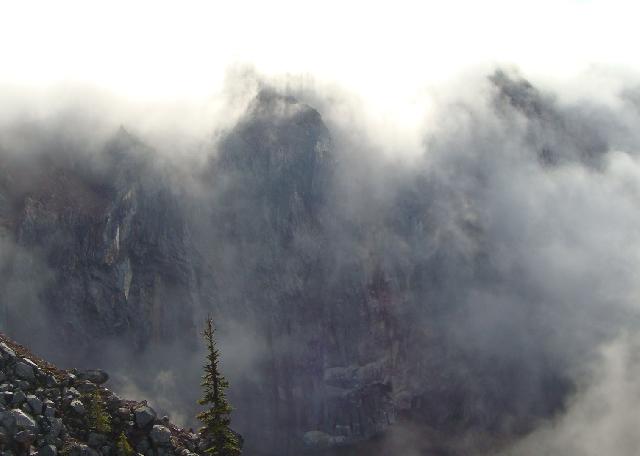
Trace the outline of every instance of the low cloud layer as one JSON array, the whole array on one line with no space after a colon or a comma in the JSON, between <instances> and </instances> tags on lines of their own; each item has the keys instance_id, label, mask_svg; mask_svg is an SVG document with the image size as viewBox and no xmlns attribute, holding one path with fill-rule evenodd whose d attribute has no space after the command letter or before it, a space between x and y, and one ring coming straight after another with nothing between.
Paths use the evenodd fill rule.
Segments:
<instances>
[{"instance_id":1,"label":"low cloud layer","mask_svg":"<svg viewBox=\"0 0 640 456\"><path fill-rule=\"evenodd\" d=\"M629 455L637 454L640 444L637 434L638 420L637 410L639 393L636 379L638 374L637 343L637 335L624 334L604 346L596 359L586 368L579 379L580 389L568 402L566 412L552 420L540 424L539 428L505 451L500 455L595 455L606 454Z\"/></svg>"},{"instance_id":2,"label":"low cloud layer","mask_svg":"<svg viewBox=\"0 0 640 456\"><path fill-rule=\"evenodd\" d=\"M625 76L590 93L594 78L586 76L581 89L531 84L516 73L499 71L447 86L432 96L425 123L405 134L393 127L386 130L346 93L293 79L264 81L250 71L230 73L229 89L221 100L179 112L172 131L171 115L142 109L104 102L105 109L87 118L88 107L50 105L35 116L22 99L2 112L0 159L8 165L0 173L0 218L2 330L64 362L105 363L122 392L149 397L157 407L181 416L191 426L201 359L197 333L202 316L211 311L218 320L224 367L231 382L237 422L252 449L286 444L284 451L294 451L304 431L360 433L368 425L334 395L362 393L360 381L382 394L356 397L388 420L386 404L366 402L362 397L388 398L401 420L378 451L401 444L403 454L428 454L442 435L458 439L457 452L487 451L508 454L634 454L640 443L632 431L638 323L640 216L639 108L634 82ZM65 281L66 289L87 301L106 338L88 342L71 355L50 348L61 328L49 325L50 297L64 309L64 297L48 292L61 273L52 263L73 270L78 265L63 262L65 245L88 246L92 275ZM64 338L79 334L81 324L70 318ZM76 227L96 227L89 237ZM154 234L140 243L136 233ZM145 226L142 216L153 219L152 227Z\"/></svg>"}]
</instances>

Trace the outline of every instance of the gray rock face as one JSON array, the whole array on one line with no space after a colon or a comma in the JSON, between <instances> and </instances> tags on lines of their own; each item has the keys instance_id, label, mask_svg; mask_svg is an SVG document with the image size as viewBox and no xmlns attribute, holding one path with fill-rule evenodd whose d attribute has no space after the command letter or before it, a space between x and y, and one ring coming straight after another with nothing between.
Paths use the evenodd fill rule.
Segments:
<instances>
[{"instance_id":1,"label":"gray rock face","mask_svg":"<svg viewBox=\"0 0 640 456\"><path fill-rule=\"evenodd\" d=\"M309 431L304 434L303 439L305 445L310 449L319 450L343 445L347 443L346 437L342 436L336 436L330 435L321 431Z\"/></svg>"},{"instance_id":2,"label":"gray rock face","mask_svg":"<svg viewBox=\"0 0 640 456\"><path fill-rule=\"evenodd\" d=\"M560 375L539 380L536 366L523 366L510 358L489 363L458 347L439 323L453 319L470 297L458 287L492 275L490 253L483 250L479 227L467 220L453 220L454 229L436 224L442 208L430 199L433 184L425 177L401 183L397 192L380 203L373 187L349 181L347 166L366 166L366 162L337 163L331 137L318 112L294 99L263 91L235 127L224 135L210 161L195 172L196 195L176 186L177 178L157 164L153 152L123 130L116 134L104 148L97 163L60 154L31 187L10 191L12 179L1 179L8 167L0 168L0 194L16 208L7 224L19 250L10 269L24 281L42 284L45 320L55 322L57 343L95 367L113 340L117 349L124 345L142 361L149 351L183 344L191 355L197 335L195 318L212 310L230 347L247 343L233 338L235 333L254 337L231 375L234 421L261 450L293 454L303 447L350 443L370 438L393 424L399 411L440 430L474 425L482 429L500 428L504 419L514 422L548 414L561 403L567 387ZM541 111L540 102L528 89L523 91L499 77L504 96L527 114ZM509 395L526 390L531 403L514 405L504 398L503 384L514 377L520 380ZM198 379L199 373L182 370L184 360L168 350L164 368ZM156 418L155 412L144 409L135 412L135 426L146 429ZM96 371L80 371L77 378L98 384L107 379ZM44 330L11 325L26 340ZM361 197L363 207L349 205L353 187ZM174 395L192 405L196 401L183 388ZM9 322L23 321L22 314L6 309ZM76 400L78 391L67 390L64 398ZM33 258L42 259L42 270L33 267ZM0 345L3 358L16 356ZM27 367L21 367L24 380L32 377ZM148 366L140 367L146 386ZM459 212L469 213L464 197ZM16 176L30 172L17 166ZM549 360L540 358L540 365L554 364Z\"/></svg>"},{"instance_id":3,"label":"gray rock face","mask_svg":"<svg viewBox=\"0 0 640 456\"><path fill-rule=\"evenodd\" d=\"M234 320L256 322L250 327L264 338L267 361L260 368L260 388L251 388L251 379L233 379L242 392L233 397L234 406L243 413L236 415L238 426L267 448L302 448L305 434L313 431L337 437L330 442L353 442L371 437L393 422L395 413L388 383L391 374L389 361L393 343L392 328L383 318L389 304L382 297L389 292L383 279L369 277L365 265L356 261L335 272L339 264L333 256L334 248L329 247L330 228L324 218L323 208L330 198L335 169L331 138L319 114L309 107L290 99L263 92L249 110L248 114L225 139L211 168L210 192L231 203L210 206L211 225L200 243L205 245L210 238L224 246L229 255L219 262L211 255L211 274L224 285L213 290L221 303L218 313ZM324 375L332 370L344 371L345 380L337 385L333 375ZM349 436L337 435L337 428L349 430ZM285 339L297 348L289 349ZM243 283L234 286L240 276Z\"/></svg>"},{"instance_id":4,"label":"gray rock face","mask_svg":"<svg viewBox=\"0 0 640 456\"><path fill-rule=\"evenodd\" d=\"M0 173L0 192L13 182L13 175L30 176L24 182L26 189L9 187L8 194L19 210L11 214L14 242L24 255L16 255L12 269L22 284L32 282L42 287L42 319L21 319L18 308L8 308L9 321L23 321L15 327L13 336L25 340L35 339L29 335L53 333L49 326L33 326L43 320L62 328L54 344L62 344L78 357L69 361L92 359L92 353L98 353L105 338L116 338L138 350L156 342L191 335L192 342L196 340L193 318L198 293L195 287L194 265L182 208L171 188L168 177L157 172L150 150L122 129L106 144L99 164L87 162L79 163L72 157L60 156L56 164L38 169L18 163ZM43 338L42 346L33 347L46 354L52 348ZM95 371L87 374L99 383L104 380L103 374ZM28 254L37 250L43 252L36 263Z\"/></svg>"},{"instance_id":5,"label":"gray rock face","mask_svg":"<svg viewBox=\"0 0 640 456\"><path fill-rule=\"evenodd\" d=\"M367 440L394 421L395 411L389 384L398 347L402 344L391 309L398 304L382 271L375 277L370 265L358 258L348 264L338 260L327 243L334 229L325 216L336 167L330 134L317 111L293 99L265 91L260 93L240 122L220 141L219 150L195 177L202 191L185 199L166 172L153 165L154 153L123 130L104 147L99 168L65 156L56 160L57 171L47 173L46 185L28 189L16 197L15 242L25 249L43 252L46 271L53 271L52 281L43 288L47 318L64 326L59 343L71 353L85 353L96 366L106 341L115 339L136 351L177 343L188 346L198 340L195 319L204 311L216 311L223 331L227 322L238 322L256 336L261 361L245 368L260 378L259 384L244 374L231 379L238 396L231 398L236 410L235 420L261 447L279 452L284 448L302 448L304 433L315 430L340 437L349 428L348 441ZM155 413L135 412L135 426L144 428L156 419ZM79 371L76 377L98 383L103 378L87 371ZM353 372L353 376L339 381L330 369ZM166 368L180 370L181 359L166 360ZM48 186L56 187L56 198L49 197ZM28 270L32 266L16 264L14 270ZM21 327L26 335L42 332ZM295 350L288 349L286 341L294 341ZM194 381L197 385L199 373L191 372ZM78 396L69 392L64 395L71 400ZM175 393L184 401L184 391Z\"/></svg>"}]
</instances>

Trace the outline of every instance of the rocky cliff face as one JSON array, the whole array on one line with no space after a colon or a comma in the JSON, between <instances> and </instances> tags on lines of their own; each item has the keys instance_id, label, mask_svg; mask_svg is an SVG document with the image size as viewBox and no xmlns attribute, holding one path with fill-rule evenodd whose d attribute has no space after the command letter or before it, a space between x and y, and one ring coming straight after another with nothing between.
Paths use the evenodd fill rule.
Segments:
<instances>
[{"instance_id":1,"label":"rocky cliff face","mask_svg":"<svg viewBox=\"0 0 640 456\"><path fill-rule=\"evenodd\" d=\"M137 350L151 343L193 332L195 276L187 242L185 220L176 198L160 172L151 169L152 152L122 129L106 144L99 158L78 163L76 157L43 153L35 162L21 162L18 157L8 157L2 178L6 200L11 202L2 215L5 235L14 246L4 261L5 276L18 278L18 282L40 288L38 295L32 297L34 311L45 310L45 314L25 318L25 305L5 304L5 327L25 336L43 329L31 326L46 321L55 322L57 335L66 346L74 346L73 355L81 359L96 350L96 345L103 346L105 339L117 339ZM4 303L10 303L16 299L11 293L23 291L4 288ZM43 307L35 303L47 302Z\"/></svg>"},{"instance_id":2,"label":"rocky cliff face","mask_svg":"<svg viewBox=\"0 0 640 456\"><path fill-rule=\"evenodd\" d=\"M198 370L187 371L184 361L193 353L199 316L212 311L223 338L223 357L228 357L235 420L251 451L280 454L339 446L366 440L388 428L401 416L442 431L516 432L560 407L569 387L552 354L540 351L524 365L517 350L528 350L529 336L511 338L508 320L485 338L463 324L490 292L502 293L505 276L493 259L482 221L472 206L477 195L442 191L437 177L426 173L394 174L393 192L381 199L366 177L358 185L358 199L344 189L353 188L327 127L316 110L294 99L263 90L236 126L225 134L205 166L191 174L189 188L177 186L169 168L158 163L153 152L122 129L94 156L45 151L34 161L7 156L0 177L0 217L6 254L3 259L2 327L21 341L33 341L49 351L55 339L56 359L98 362L116 345L125 348L142 364L150 352L163 355L162 364L197 382ZM538 116L529 88L497 78L502 105ZM511 349L485 350L485 346L502 347L505 339L522 346ZM252 356L234 348L249 343ZM234 368L235 357L249 360ZM530 97L517 98L518 89Z\"/></svg>"}]
</instances>

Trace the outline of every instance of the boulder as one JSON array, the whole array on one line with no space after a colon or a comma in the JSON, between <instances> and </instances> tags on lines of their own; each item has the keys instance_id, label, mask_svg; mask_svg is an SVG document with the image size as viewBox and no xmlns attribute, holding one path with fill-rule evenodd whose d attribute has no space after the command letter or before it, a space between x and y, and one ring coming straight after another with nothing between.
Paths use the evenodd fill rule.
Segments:
<instances>
[{"instance_id":1,"label":"boulder","mask_svg":"<svg viewBox=\"0 0 640 456\"><path fill-rule=\"evenodd\" d=\"M57 450L55 446L53 445L46 445L38 449L38 451L37 455L40 456L57 456Z\"/></svg>"},{"instance_id":2,"label":"boulder","mask_svg":"<svg viewBox=\"0 0 640 456\"><path fill-rule=\"evenodd\" d=\"M35 432L38 428L36 423L34 419L21 410L17 409L14 409L10 412L15 420L15 424L19 429L23 429L28 430Z\"/></svg>"},{"instance_id":3,"label":"boulder","mask_svg":"<svg viewBox=\"0 0 640 456\"><path fill-rule=\"evenodd\" d=\"M76 399L74 399L70 404L71 407L76 414L80 415L84 415L85 413L85 409L84 405L80 400Z\"/></svg>"},{"instance_id":4,"label":"boulder","mask_svg":"<svg viewBox=\"0 0 640 456\"><path fill-rule=\"evenodd\" d=\"M109 379L109 375L105 371L98 369L89 369L76 371L76 375L79 380L83 380L88 381L94 384L99 385L106 383Z\"/></svg>"},{"instance_id":5,"label":"boulder","mask_svg":"<svg viewBox=\"0 0 640 456\"><path fill-rule=\"evenodd\" d=\"M79 391L74 387L68 387L70 388L65 388L64 392L64 396L71 399L79 397L80 395Z\"/></svg>"},{"instance_id":6,"label":"boulder","mask_svg":"<svg viewBox=\"0 0 640 456\"><path fill-rule=\"evenodd\" d=\"M107 441L107 437L106 435L93 432L90 432L87 438L87 444L91 447L96 449L104 445Z\"/></svg>"},{"instance_id":7,"label":"boulder","mask_svg":"<svg viewBox=\"0 0 640 456\"><path fill-rule=\"evenodd\" d=\"M12 411L8 411L7 410L0 412L0 425L5 428L8 429L12 429L16 424L16 418Z\"/></svg>"},{"instance_id":8,"label":"boulder","mask_svg":"<svg viewBox=\"0 0 640 456\"><path fill-rule=\"evenodd\" d=\"M27 396L26 396L24 392L23 392L19 390L15 391L12 398L11 403L14 406L19 406L25 401Z\"/></svg>"},{"instance_id":9,"label":"boulder","mask_svg":"<svg viewBox=\"0 0 640 456\"><path fill-rule=\"evenodd\" d=\"M9 434L7 430L2 427L0 427L0 446L9 442L10 440Z\"/></svg>"},{"instance_id":10,"label":"boulder","mask_svg":"<svg viewBox=\"0 0 640 456\"><path fill-rule=\"evenodd\" d=\"M44 407L44 415L47 417L55 417L56 413L56 410L54 402L48 399L44 402L45 409Z\"/></svg>"},{"instance_id":11,"label":"boulder","mask_svg":"<svg viewBox=\"0 0 640 456\"><path fill-rule=\"evenodd\" d=\"M35 439L35 434L32 430L23 430L19 431L14 435L13 439L17 442L21 444L31 444Z\"/></svg>"},{"instance_id":12,"label":"boulder","mask_svg":"<svg viewBox=\"0 0 640 456\"><path fill-rule=\"evenodd\" d=\"M145 427L156 419L157 415L155 411L150 407L145 405L135 410L135 421L137 426L141 428Z\"/></svg>"},{"instance_id":13,"label":"boulder","mask_svg":"<svg viewBox=\"0 0 640 456\"><path fill-rule=\"evenodd\" d=\"M158 446L168 445L170 443L171 433L170 429L164 426L158 425L154 425L151 430L149 435L153 443Z\"/></svg>"},{"instance_id":14,"label":"boulder","mask_svg":"<svg viewBox=\"0 0 640 456\"><path fill-rule=\"evenodd\" d=\"M50 426L49 431L47 435L48 437L55 438L59 436L62 430L63 424L63 420L60 418L48 418L48 419Z\"/></svg>"},{"instance_id":15,"label":"boulder","mask_svg":"<svg viewBox=\"0 0 640 456\"><path fill-rule=\"evenodd\" d=\"M27 397L26 395L26 400L31 410L35 415L39 415L42 414L43 410L43 403L39 398L34 395L28 395Z\"/></svg>"},{"instance_id":16,"label":"boulder","mask_svg":"<svg viewBox=\"0 0 640 456\"><path fill-rule=\"evenodd\" d=\"M15 359L16 355L14 351L6 345L7 344L3 342L1 343L0 344L0 355L1 353L3 359Z\"/></svg>"},{"instance_id":17,"label":"boulder","mask_svg":"<svg viewBox=\"0 0 640 456\"><path fill-rule=\"evenodd\" d=\"M88 381L81 381L76 384L76 387L80 394L83 395L91 393L97 389L97 387L95 384Z\"/></svg>"},{"instance_id":18,"label":"boulder","mask_svg":"<svg viewBox=\"0 0 640 456\"><path fill-rule=\"evenodd\" d=\"M147 403L122 400L107 389L96 385L79 371L76 379L70 380L68 374L60 372L54 377L51 370L44 371L27 359L18 356L14 361L0 360L0 373L7 374L0 378L0 456L18 456L22 455L57 456L61 451L67 456L117 456L115 440L123 431L140 456L177 456L186 445L191 451L199 446L200 439L196 434L182 433L172 439L172 426L167 416L159 420L156 413ZM100 389L100 395L104 400L105 411L110 417L114 435L98 433L89 418L89 405L82 392ZM23 377L34 375L36 382L19 379L18 374ZM5 349L0 346L0 358ZM48 375L51 381L46 382Z\"/></svg>"},{"instance_id":19,"label":"boulder","mask_svg":"<svg viewBox=\"0 0 640 456\"><path fill-rule=\"evenodd\" d=\"M76 444L71 448L69 452L69 456L99 456L99 453L88 446L83 444Z\"/></svg>"},{"instance_id":20,"label":"boulder","mask_svg":"<svg viewBox=\"0 0 640 456\"><path fill-rule=\"evenodd\" d=\"M30 381L35 381L35 373L32 365L31 365L24 360L16 362L15 371L16 375L21 378Z\"/></svg>"}]
</instances>

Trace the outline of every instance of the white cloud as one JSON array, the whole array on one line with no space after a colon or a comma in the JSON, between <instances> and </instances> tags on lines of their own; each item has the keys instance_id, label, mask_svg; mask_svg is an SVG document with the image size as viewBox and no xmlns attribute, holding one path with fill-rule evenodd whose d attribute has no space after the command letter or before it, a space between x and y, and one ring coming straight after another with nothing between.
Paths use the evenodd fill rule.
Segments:
<instances>
[{"instance_id":1,"label":"white cloud","mask_svg":"<svg viewBox=\"0 0 640 456\"><path fill-rule=\"evenodd\" d=\"M332 0L316 3L289 0L218 2L194 1L121 1L102 2L65 0L59 2L3 1L0 23L0 45L3 57L0 80L38 84L72 80L101 85L127 95L161 97L202 97L216 90L223 81L225 68L234 63L252 63L265 74L310 73L323 80L334 81L367 97L379 98L381 106L409 99L428 81L441 81L469 66L498 62L516 63L527 73L573 74L591 63L630 64L635 51L637 6L632 2L526 1L447 1L341 2Z\"/></svg>"}]
</instances>

